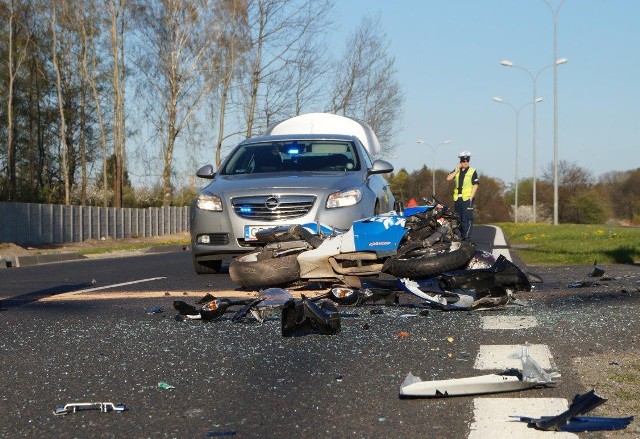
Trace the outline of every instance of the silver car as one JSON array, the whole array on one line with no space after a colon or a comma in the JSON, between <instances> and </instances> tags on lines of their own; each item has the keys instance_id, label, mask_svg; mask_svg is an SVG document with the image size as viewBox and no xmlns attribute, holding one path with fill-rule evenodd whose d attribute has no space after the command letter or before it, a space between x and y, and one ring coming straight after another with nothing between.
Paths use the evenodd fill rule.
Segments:
<instances>
[{"instance_id":1,"label":"silver car","mask_svg":"<svg viewBox=\"0 0 640 439\"><path fill-rule=\"evenodd\" d=\"M222 163L218 173L211 164L200 168L197 173L199 177L212 180L201 192L191 207L190 227L194 268L198 274L219 272L222 261L253 250L256 245L255 233L262 229L299 223L317 222L341 229L348 229L355 220L391 210L394 205L394 199L387 182L382 174L393 172L393 165L383 160L373 161L357 136L338 134L284 134L251 138L240 143Z\"/></svg>"}]
</instances>

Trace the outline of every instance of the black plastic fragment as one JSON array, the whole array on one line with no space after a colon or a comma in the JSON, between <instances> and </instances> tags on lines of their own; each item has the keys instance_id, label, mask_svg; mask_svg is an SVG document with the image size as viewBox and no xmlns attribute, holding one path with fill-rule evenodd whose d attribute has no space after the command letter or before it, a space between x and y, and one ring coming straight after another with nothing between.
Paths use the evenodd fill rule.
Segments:
<instances>
[{"instance_id":1,"label":"black plastic fragment","mask_svg":"<svg viewBox=\"0 0 640 439\"><path fill-rule=\"evenodd\" d=\"M308 334L333 335L339 333L341 329L341 316L336 307L330 301L323 301L318 304L308 299L304 298L300 300L292 299L286 302L282 310L282 337L310 335Z\"/></svg>"}]
</instances>

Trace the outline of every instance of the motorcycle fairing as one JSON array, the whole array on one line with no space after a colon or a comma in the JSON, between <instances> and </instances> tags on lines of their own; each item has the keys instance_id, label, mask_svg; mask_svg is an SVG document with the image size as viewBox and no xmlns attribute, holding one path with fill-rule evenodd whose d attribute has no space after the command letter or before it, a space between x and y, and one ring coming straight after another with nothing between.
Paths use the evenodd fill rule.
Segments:
<instances>
[{"instance_id":1,"label":"motorcycle fairing","mask_svg":"<svg viewBox=\"0 0 640 439\"><path fill-rule=\"evenodd\" d=\"M378 257L388 256L396 253L399 243L407 232L405 227L406 218L398 216L376 216L376 217L354 222L351 229L353 234L354 244L355 251L374 251Z\"/></svg>"},{"instance_id":2,"label":"motorcycle fairing","mask_svg":"<svg viewBox=\"0 0 640 439\"><path fill-rule=\"evenodd\" d=\"M399 394L401 398L432 397L441 397L495 393L522 390L537 387L554 387L560 379L560 374L556 372L547 372L529 354L529 345L525 343L522 347L521 359L522 363L522 371L514 370L508 370L501 374L492 374L473 377L443 380L424 381L410 372L401 385Z\"/></svg>"}]
</instances>

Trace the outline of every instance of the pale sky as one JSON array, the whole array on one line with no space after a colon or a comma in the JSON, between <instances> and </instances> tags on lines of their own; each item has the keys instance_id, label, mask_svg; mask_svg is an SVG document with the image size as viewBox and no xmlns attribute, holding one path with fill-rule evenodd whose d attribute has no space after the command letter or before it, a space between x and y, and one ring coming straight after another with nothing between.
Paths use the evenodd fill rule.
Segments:
<instances>
[{"instance_id":1,"label":"pale sky","mask_svg":"<svg viewBox=\"0 0 640 439\"><path fill-rule=\"evenodd\" d=\"M553 15L543 0L336 0L336 10L341 27L334 37L343 44L352 29L358 26L363 15L380 15L380 21L390 43L389 52L396 60L397 76L406 96L402 122L404 129L398 137L397 158L389 159L398 170L403 167L409 171L432 165L432 153L428 146L415 144L419 138L433 146L450 139L451 144L438 146L436 150L436 168L450 169L456 165L458 151L467 150L472 153L471 163L480 173L512 183L515 177L516 113L510 107L491 100L496 95L517 108L533 101L533 82L524 70L500 66L500 61L506 59L529 70L534 76L543 68L553 63ZM569 62L558 67L558 159L574 162L598 176L609 171L623 171L640 167L640 28L640 0L566 0L558 15L558 58L568 57ZM537 84L537 96L544 100L537 105L537 177L553 162L553 67L541 72ZM532 105L520 110L519 123L518 174L521 179L532 176ZM555 9L560 0L550 0Z\"/></svg>"}]
</instances>

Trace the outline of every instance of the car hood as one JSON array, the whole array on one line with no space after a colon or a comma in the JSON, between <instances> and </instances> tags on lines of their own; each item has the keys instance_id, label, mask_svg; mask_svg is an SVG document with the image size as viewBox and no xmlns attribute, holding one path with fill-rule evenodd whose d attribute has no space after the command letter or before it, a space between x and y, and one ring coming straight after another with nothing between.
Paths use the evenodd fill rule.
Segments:
<instances>
[{"instance_id":1,"label":"car hood","mask_svg":"<svg viewBox=\"0 0 640 439\"><path fill-rule=\"evenodd\" d=\"M361 173L347 172L301 172L293 174L276 173L267 175L263 174L228 175L217 175L213 181L203 189L203 192L212 194L221 195L222 193L231 194L235 192L261 191L266 188L273 189L291 189L340 190L360 186L363 182Z\"/></svg>"}]
</instances>

